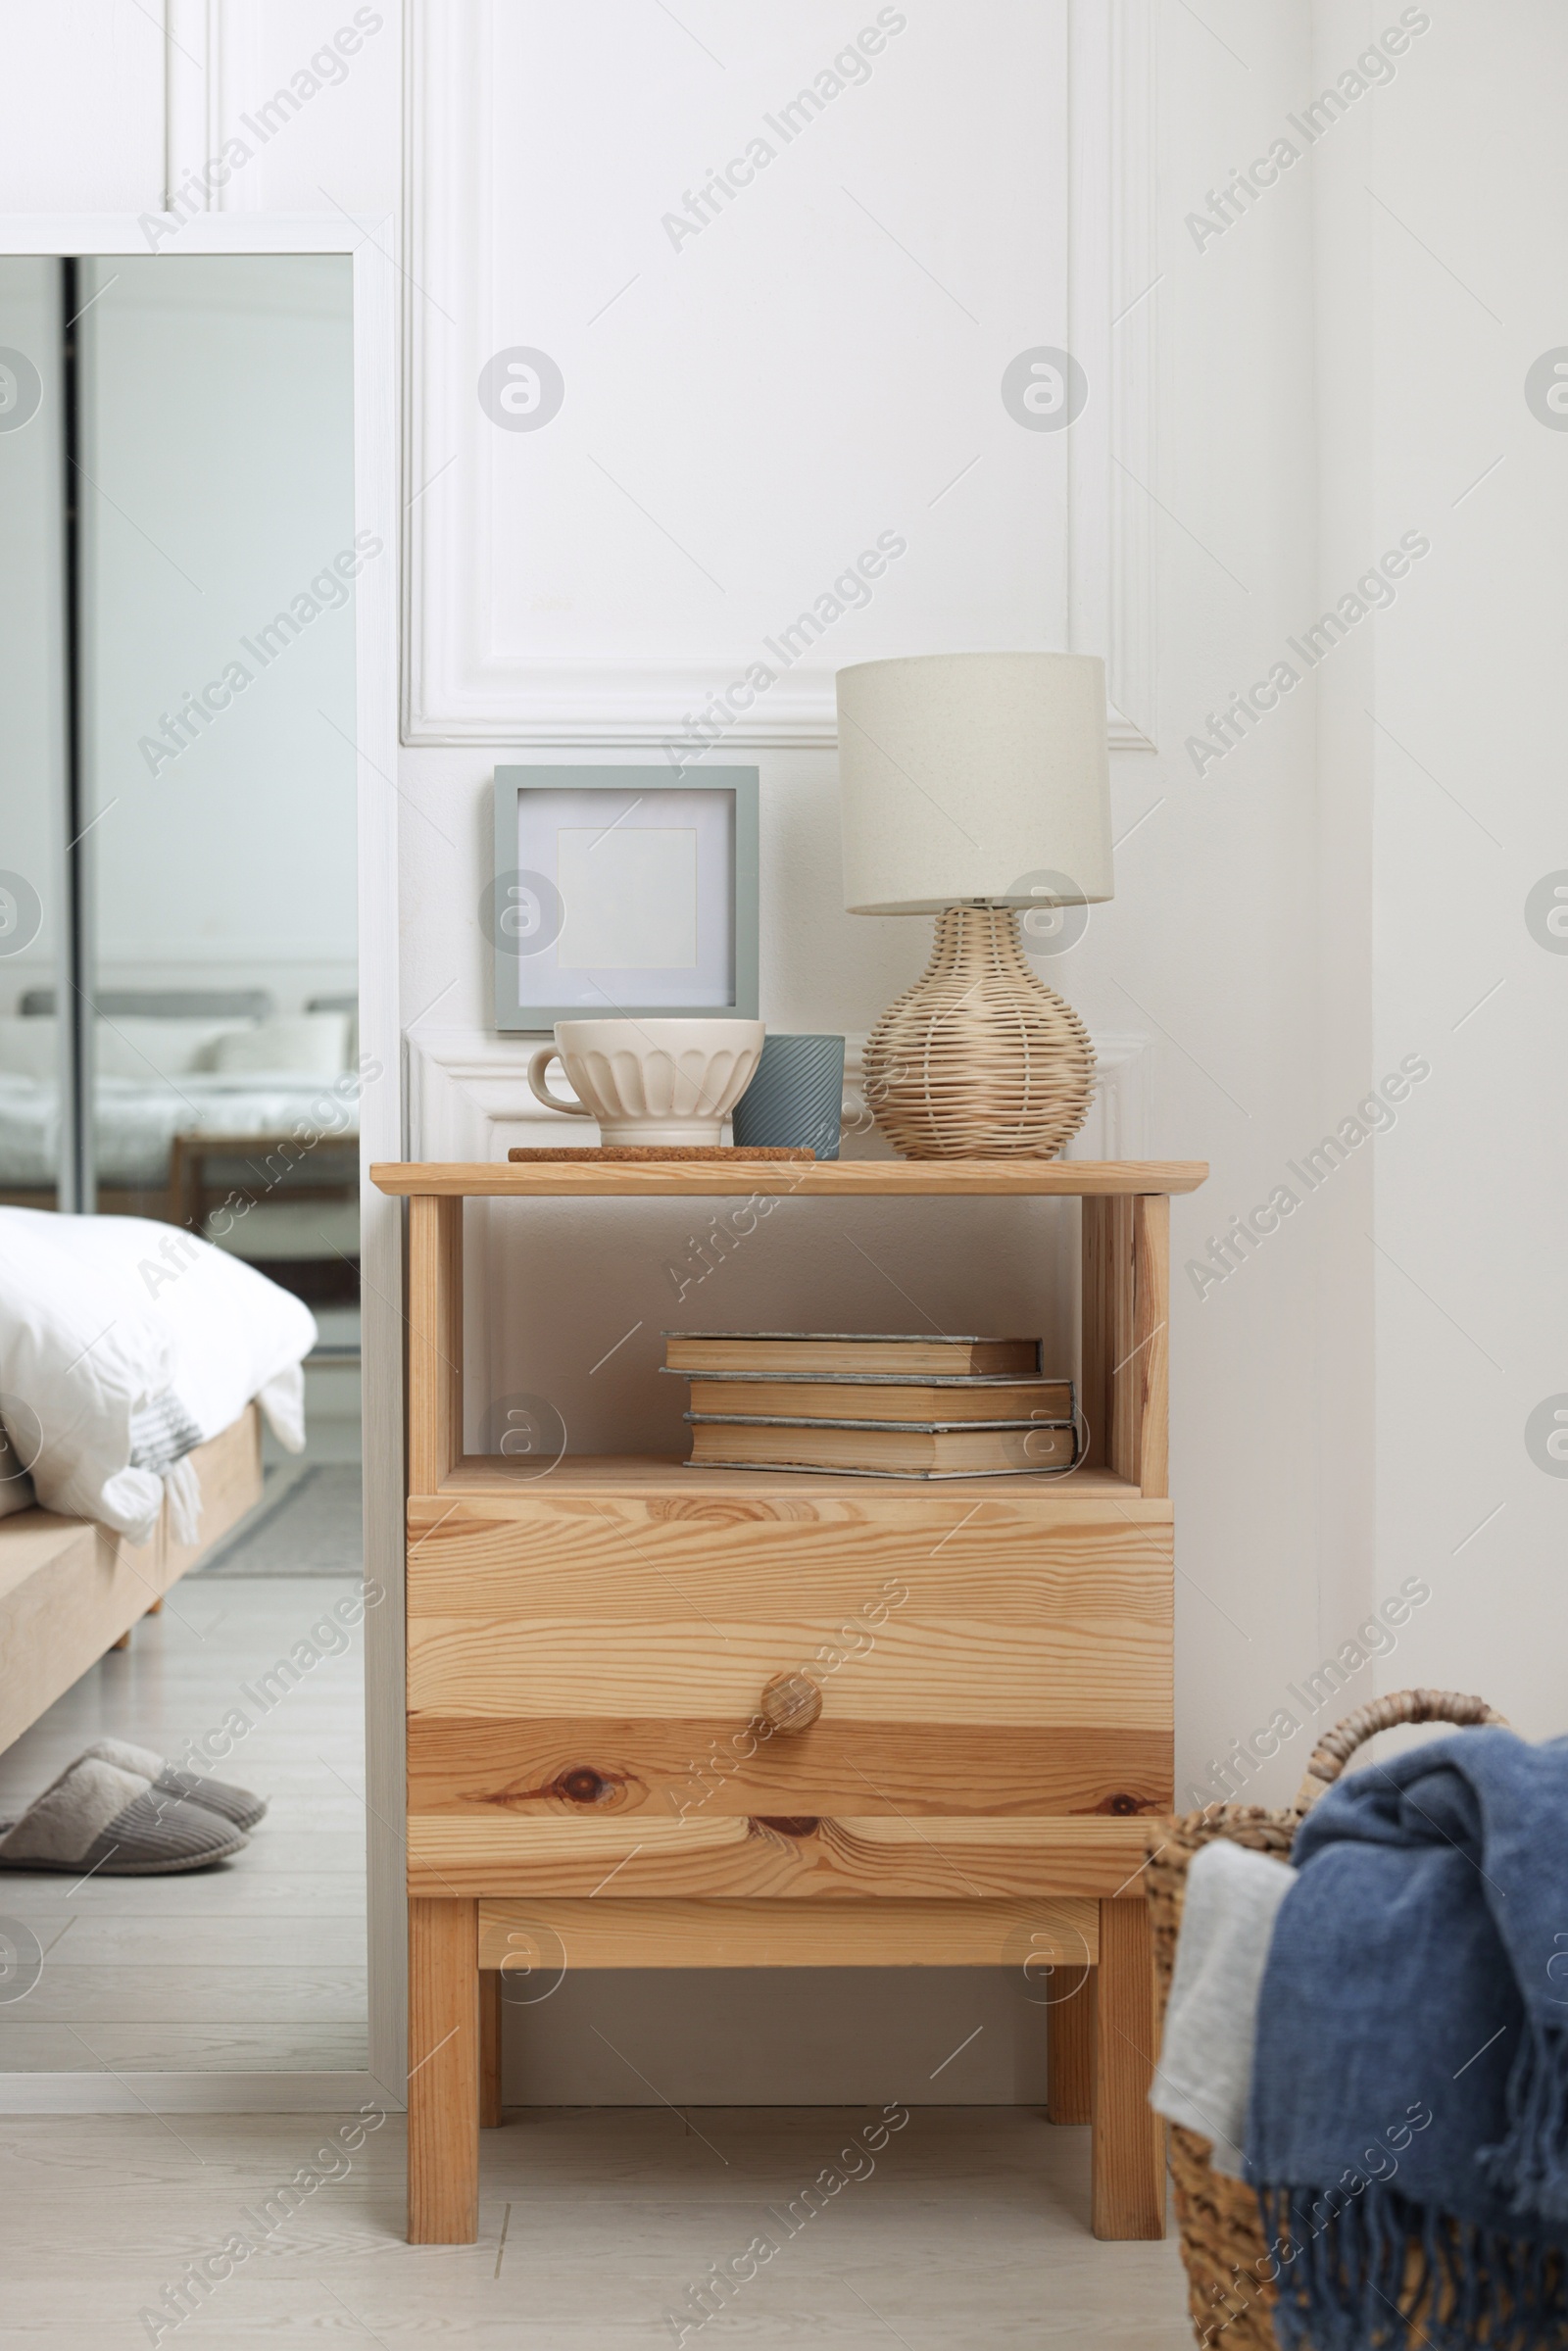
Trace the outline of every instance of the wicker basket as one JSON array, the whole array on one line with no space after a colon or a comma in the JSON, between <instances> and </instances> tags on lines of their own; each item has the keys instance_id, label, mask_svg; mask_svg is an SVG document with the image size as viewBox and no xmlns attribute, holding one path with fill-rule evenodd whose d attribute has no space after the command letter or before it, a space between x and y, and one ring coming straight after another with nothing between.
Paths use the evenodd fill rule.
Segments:
<instances>
[{"instance_id":1,"label":"wicker basket","mask_svg":"<svg viewBox=\"0 0 1568 2351\"><path fill-rule=\"evenodd\" d=\"M1414 1690L1372 1700L1324 1736L1314 1750L1293 1805L1284 1811L1240 1804L1216 1805L1163 1824L1146 1875L1152 1931L1159 2018L1163 2019L1180 1925L1188 1864L1202 1845L1219 1837L1284 1860L1308 1808L1337 1780L1356 1747L1379 1732L1398 1725L1437 1722L1467 1726L1504 1721L1479 1698L1458 1693ZM1249 2186L1211 2168L1210 2141L1174 2123L1169 2128L1169 2156L1192 2320L1200 2346L1223 2340L1227 2351L1277 2351L1271 2315L1276 2296L1254 2193Z\"/></svg>"}]
</instances>

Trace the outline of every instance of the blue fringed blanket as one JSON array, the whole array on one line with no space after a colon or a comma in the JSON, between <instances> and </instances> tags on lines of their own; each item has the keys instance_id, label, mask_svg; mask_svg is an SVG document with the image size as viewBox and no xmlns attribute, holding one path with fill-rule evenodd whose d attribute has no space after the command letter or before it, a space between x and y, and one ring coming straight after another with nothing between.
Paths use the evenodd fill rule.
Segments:
<instances>
[{"instance_id":1,"label":"blue fringed blanket","mask_svg":"<svg viewBox=\"0 0 1568 2351\"><path fill-rule=\"evenodd\" d=\"M1534 1747L1500 1727L1446 1738L1348 1777L1305 1819L1292 1855L1300 1874L1279 1913L1263 1983L1247 2151L1281 2293L1274 2324L1282 2345L1340 2351L1426 2342L1435 2351L1532 2351L1568 2341L1568 2299L1559 2248L1568 2245L1568 1739ZM1411 2239L1425 2260L1406 2262Z\"/></svg>"}]
</instances>

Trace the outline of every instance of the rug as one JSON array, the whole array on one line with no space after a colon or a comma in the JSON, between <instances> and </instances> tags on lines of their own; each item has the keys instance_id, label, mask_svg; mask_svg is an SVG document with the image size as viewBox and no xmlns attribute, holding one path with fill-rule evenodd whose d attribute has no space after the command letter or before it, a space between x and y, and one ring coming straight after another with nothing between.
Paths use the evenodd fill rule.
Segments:
<instances>
[{"instance_id":1,"label":"rug","mask_svg":"<svg viewBox=\"0 0 1568 2351\"><path fill-rule=\"evenodd\" d=\"M267 1466L262 1499L197 1574L256 1577L363 1576L362 1473L359 1464L289 1464Z\"/></svg>"}]
</instances>

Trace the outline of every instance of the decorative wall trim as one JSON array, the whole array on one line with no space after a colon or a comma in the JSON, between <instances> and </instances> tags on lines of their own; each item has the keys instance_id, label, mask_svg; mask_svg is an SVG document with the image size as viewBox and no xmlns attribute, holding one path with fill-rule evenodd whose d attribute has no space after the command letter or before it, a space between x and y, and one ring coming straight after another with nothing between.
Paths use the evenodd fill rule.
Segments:
<instances>
[{"instance_id":1,"label":"decorative wall trim","mask_svg":"<svg viewBox=\"0 0 1568 2351\"><path fill-rule=\"evenodd\" d=\"M1154 13L1146 0L1071 0L1070 344L1090 375L1090 403L1074 426L1069 483L1072 650L1106 656L1111 748L1154 750L1156 701L1156 577L1151 494L1155 471L1155 290L1158 272L1155 220Z\"/></svg>"},{"instance_id":2,"label":"decorative wall trim","mask_svg":"<svg viewBox=\"0 0 1568 2351\"><path fill-rule=\"evenodd\" d=\"M1096 1055L1095 1093L1087 1122L1062 1154L1074 1160L1145 1159L1152 1155L1151 1135L1152 1104L1153 1050L1151 1040L1136 1033L1104 1033L1092 1037Z\"/></svg>"},{"instance_id":3,"label":"decorative wall trim","mask_svg":"<svg viewBox=\"0 0 1568 2351\"><path fill-rule=\"evenodd\" d=\"M262 14L245 0L166 0L165 119L166 207L173 209L176 192L191 174L203 174L210 161L220 154L241 107L255 103L261 84ZM242 174L231 184L200 184L197 194L182 198L182 208L216 213L254 208L257 198L255 178Z\"/></svg>"},{"instance_id":4,"label":"decorative wall trim","mask_svg":"<svg viewBox=\"0 0 1568 2351\"><path fill-rule=\"evenodd\" d=\"M482 550L460 545L460 522L440 509L440 477L457 457L458 422L442 414L433 362L448 353L454 324L438 300L489 230L458 184L484 185L490 172L490 114L469 95L484 80L492 0L474 11L468 38L455 43L440 0L407 0L406 21L407 497L404 738L411 744L661 747L711 691L711 671L697 661L531 664L464 641L466 600L454 591L456 572L483 571ZM1069 454L1070 646L1106 655L1111 747L1153 749L1155 583L1150 507L1154 446L1152 339L1154 261L1153 13L1147 0L1071 0L1070 342L1092 385L1089 405L1071 429ZM725 749L833 747L836 734L831 678L781 677L756 711L726 731Z\"/></svg>"},{"instance_id":5,"label":"decorative wall trim","mask_svg":"<svg viewBox=\"0 0 1568 2351\"><path fill-rule=\"evenodd\" d=\"M165 210L174 211L177 191L190 173L200 171L221 143L221 0L165 0ZM200 210L215 209L212 200L204 194Z\"/></svg>"}]
</instances>

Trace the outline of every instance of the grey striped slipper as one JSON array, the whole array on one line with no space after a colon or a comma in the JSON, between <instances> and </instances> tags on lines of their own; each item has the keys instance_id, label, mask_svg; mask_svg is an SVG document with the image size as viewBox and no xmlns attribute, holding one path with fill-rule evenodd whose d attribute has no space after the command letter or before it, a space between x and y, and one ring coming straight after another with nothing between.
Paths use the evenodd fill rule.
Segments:
<instances>
[{"instance_id":1,"label":"grey striped slipper","mask_svg":"<svg viewBox=\"0 0 1568 2351\"><path fill-rule=\"evenodd\" d=\"M16 1821L0 1823L0 1868L90 1874L162 1874L196 1870L227 1858L248 1845L248 1837L228 1820L195 1802L164 1793L143 1774L126 1771L113 1763L91 1756L76 1759Z\"/></svg>"},{"instance_id":2,"label":"grey striped slipper","mask_svg":"<svg viewBox=\"0 0 1568 2351\"><path fill-rule=\"evenodd\" d=\"M267 1812L267 1800L235 1785L223 1783L173 1765L153 1751L124 1741L106 1739L85 1749L83 1759L98 1759L147 1779L163 1793L193 1801L248 1832L256 1827Z\"/></svg>"}]
</instances>

